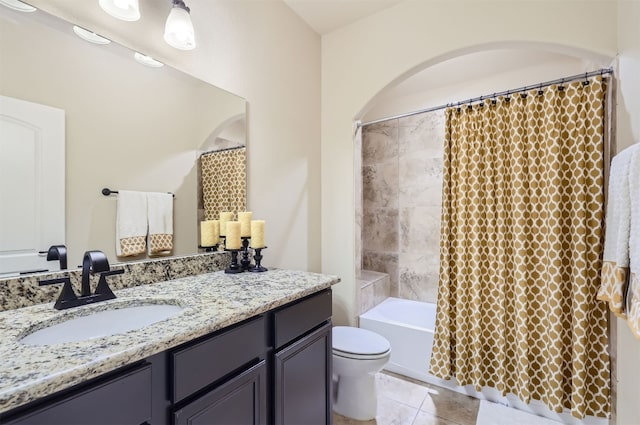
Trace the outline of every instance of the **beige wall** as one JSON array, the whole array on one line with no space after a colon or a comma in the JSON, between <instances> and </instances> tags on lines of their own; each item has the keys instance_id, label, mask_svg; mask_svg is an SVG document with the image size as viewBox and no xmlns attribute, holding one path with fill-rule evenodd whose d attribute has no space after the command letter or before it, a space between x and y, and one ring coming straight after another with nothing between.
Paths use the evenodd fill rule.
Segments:
<instances>
[{"instance_id":1,"label":"beige wall","mask_svg":"<svg viewBox=\"0 0 640 425\"><path fill-rule=\"evenodd\" d=\"M266 237L269 248L264 254L264 265L316 271L320 269L320 37L307 26L281 1L191 0L187 2L191 8L198 46L191 52L178 51L167 46L162 40L162 29L171 5L170 1L140 0L143 19L135 23L117 21L98 9L97 2L82 0L35 0L30 3L102 34L246 99L248 104L248 208L267 221ZM67 217L68 227L76 220L75 211L70 211Z\"/></svg>"},{"instance_id":2,"label":"beige wall","mask_svg":"<svg viewBox=\"0 0 640 425\"><path fill-rule=\"evenodd\" d=\"M614 57L616 49L616 1L466 1L451 2L408 1L324 36L322 42L322 271L342 276L343 282L334 287L334 310L337 323L354 323L355 301L354 227L353 148L353 120L361 117L368 104L375 102L375 96L387 85L428 64L459 54L484 48L517 46L525 42L546 43L557 51L583 50Z\"/></svg>"},{"instance_id":3,"label":"beige wall","mask_svg":"<svg viewBox=\"0 0 640 425\"><path fill-rule=\"evenodd\" d=\"M617 118L617 137L618 151L640 141L640 0L619 0L618 5L618 62L619 76ZM638 364L640 357L640 341L633 336L625 322L619 319L612 319L617 321L617 367L614 374L618 381L617 425L628 425L637 424L640 419L640 368Z\"/></svg>"}]
</instances>

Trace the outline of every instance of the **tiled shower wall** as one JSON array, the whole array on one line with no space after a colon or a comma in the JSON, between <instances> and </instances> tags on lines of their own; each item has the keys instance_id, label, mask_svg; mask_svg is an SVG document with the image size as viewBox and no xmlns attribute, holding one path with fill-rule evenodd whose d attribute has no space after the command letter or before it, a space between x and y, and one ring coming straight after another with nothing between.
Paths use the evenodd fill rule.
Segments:
<instances>
[{"instance_id":1,"label":"tiled shower wall","mask_svg":"<svg viewBox=\"0 0 640 425\"><path fill-rule=\"evenodd\" d=\"M444 133L444 111L440 110L365 126L362 133L362 245L362 269L388 273L391 281L391 296L436 303L438 285L440 224Z\"/></svg>"}]
</instances>

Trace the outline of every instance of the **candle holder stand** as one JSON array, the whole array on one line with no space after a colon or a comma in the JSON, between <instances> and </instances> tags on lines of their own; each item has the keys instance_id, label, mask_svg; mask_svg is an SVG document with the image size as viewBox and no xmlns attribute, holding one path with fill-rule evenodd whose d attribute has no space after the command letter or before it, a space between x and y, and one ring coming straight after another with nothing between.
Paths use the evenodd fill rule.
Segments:
<instances>
[{"instance_id":1,"label":"candle holder stand","mask_svg":"<svg viewBox=\"0 0 640 425\"><path fill-rule=\"evenodd\" d=\"M220 234L219 239L218 251L225 251L226 243L226 236Z\"/></svg>"},{"instance_id":2,"label":"candle holder stand","mask_svg":"<svg viewBox=\"0 0 640 425\"><path fill-rule=\"evenodd\" d=\"M199 250L200 249L202 249L206 252L214 252L218 250L218 245L208 246L204 246L198 245Z\"/></svg>"},{"instance_id":3,"label":"candle holder stand","mask_svg":"<svg viewBox=\"0 0 640 425\"><path fill-rule=\"evenodd\" d=\"M250 237L241 237L242 241L242 258L240 262L243 271L249 270L251 267L251 261L249 257L249 249L248 251Z\"/></svg>"},{"instance_id":4,"label":"candle holder stand","mask_svg":"<svg viewBox=\"0 0 640 425\"><path fill-rule=\"evenodd\" d=\"M225 273L230 274L234 274L243 272L242 268L241 267L238 263L238 255L239 249L225 249L225 251L227 251L231 252L231 262L230 266L225 269Z\"/></svg>"},{"instance_id":5,"label":"candle holder stand","mask_svg":"<svg viewBox=\"0 0 640 425\"><path fill-rule=\"evenodd\" d=\"M257 248L253 248L255 252L254 257L255 262L255 266L251 267L249 270L251 272L265 272L269 270L261 265L261 261L263 257L261 253L262 250L267 248L265 245L265 247Z\"/></svg>"}]
</instances>

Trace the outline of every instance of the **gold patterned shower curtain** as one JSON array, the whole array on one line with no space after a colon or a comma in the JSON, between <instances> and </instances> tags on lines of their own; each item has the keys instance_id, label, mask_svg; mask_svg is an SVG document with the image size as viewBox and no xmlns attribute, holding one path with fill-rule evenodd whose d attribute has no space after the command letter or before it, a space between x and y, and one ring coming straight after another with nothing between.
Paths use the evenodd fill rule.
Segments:
<instances>
[{"instance_id":1,"label":"gold patterned shower curtain","mask_svg":"<svg viewBox=\"0 0 640 425\"><path fill-rule=\"evenodd\" d=\"M512 393L524 401L541 400L553 411L560 412L567 407L575 417L609 415L610 394L606 304L596 301L603 248L604 166L604 117L606 80L599 77L572 83L505 97L471 107L447 108L441 239L441 259L436 331L429 372L442 379L455 378L457 384L496 388L504 394Z\"/></svg>"},{"instance_id":2,"label":"gold patterned shower curtain","mask_svg":"<svg viewBox=\"0 0 640 425\"><path fill-rule=\"evenodd\" d=\"M246 147L241 147L209 152L201 155L200 162L201 194L205 220L219 219L219 213L223 211L234 212L246 210Z\"/></svg>"}]
</instances>

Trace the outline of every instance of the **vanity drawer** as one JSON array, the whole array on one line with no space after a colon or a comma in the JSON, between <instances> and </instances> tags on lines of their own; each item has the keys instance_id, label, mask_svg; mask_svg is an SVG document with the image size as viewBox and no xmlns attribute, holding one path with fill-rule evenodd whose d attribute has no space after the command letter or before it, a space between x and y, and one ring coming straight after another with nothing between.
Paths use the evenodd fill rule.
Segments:
<instances>
[{"instance_id":1,"label":"vanity drawer","mask_svg":"<svg viewBox=\"0 0 640 425\"><path fill-rule=\"evenodd\" d=\"M21 425L58 424L73 425L110 424L140 424L151 420L152 398L152 380L151 365L145 364L114 377L91 381L89 386L64 393L50 401L41 407L30 409L31 412L2 423L8 425Z\"/></svg>"},{"instance_id":2,"label":"vanity drawer","mask_svg":"<svg viewBox=\"0 0 640 425\"><path fill-rule=\"evenodd\" d=\"M266 338L265 317L261 316L229 330L206 339L171 352L170 357L172 386L171 391L172 402L176 403L242 367L258 360L264 359L267 345Z\"/></svg>"},{"instance_id":3,"label":"vanity drawer","mask_svg":"<svg viewBox=\"0 0 640 425\"><path fill-rule=\"evenodd\" d=\"M266 424L266 375L266 361L264 360L229 381L198 398L180 409L173 412L173 425L223 425L236 424L257 425Z\"/></svg>"},{"instance_id":4,"label":"vanity drawer","mask_svg":"<svg viewBox=\"0 0 640 425\"><path fill-rule=\"evenodd\" d=\"M328 289L310 296L274 312L275 348L277 349L292 341L300 336L331 318L332 312L332 301L331 290Z\"/></svg>"}]
</instances>

